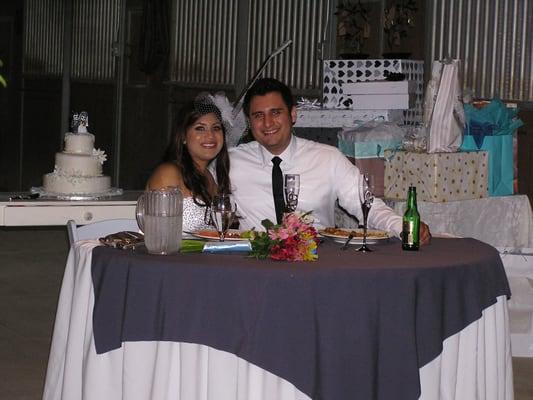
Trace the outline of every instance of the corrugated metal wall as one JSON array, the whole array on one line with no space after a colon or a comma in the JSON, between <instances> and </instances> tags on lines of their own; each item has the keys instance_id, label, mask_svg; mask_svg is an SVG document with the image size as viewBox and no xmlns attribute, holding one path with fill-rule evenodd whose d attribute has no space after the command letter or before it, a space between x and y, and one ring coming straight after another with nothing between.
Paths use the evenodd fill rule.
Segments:
<instances>
[{"instance_id":1,"label":"corrugated metal wall","mask_svg":"<svg viewBox=\"0 0 533 400\"><path fill-rule=\"evenodd\" d=\"M441 59L447 56L464 60L464 87L472 90L475 97L484 98L492 98L496 96L506 100L523 101L533 101L532 61L533 51L533 0L426 0L427 8L426 30L428 34L427 63L435 59Z\"/></svg>"},{"instance_id":2,"label":"corrugated metal wall","mask_svg":"<svg viewBox=\"0 0 533 400\"><path fill-rule=\"evenodd\" d=\"M265 75L277 77L293 87L303 89L320 88L321 63L317 55L317 45L321 40L326 23L329 0L249 0L248 15L237 15L239 0L175 0L174 19L173 23L174 53L172 57L171 80L183 84L207 84L232 85L236 83L236 57L246 57L246 80L251 78L269 54L287 40L292 38L293 44L269 64ZM247 24L247 36L242 38L237 38L237 26L243 23Z\"/></svg>"},{"instance_id":3,"label":"corrugated metal wall","mask_svg":"<svg viewBox=\"0 0 533 400\"><path fill-rule=\"evenodd\" d=\"M26 5L24 22L25 26L23 69L24 74L29 75L49 75L60 76L62 73L63 41L64 20L63 9L64 11L63 1L55 0L27 0Z\"/></svg>"},{"instance_id":4,"label":"corrugated metal wall","mask_svg":"<svg viewBox=\"0 0 533 400\"><path fill-rule=\"evenodd\" d=\"M292 87L302 89L320 88L321 70L322 64L317 55L318 44L322 39L325 26L327 22L328 0L252 0L249 19L249 31L248 35L250 56L247 68L247 75L251 78L268 54L286 40L293 39L293 44L285 52L275 58L265 71L265 75L276 77Z\"/></svg>"},{"instance_id":5,"label":"corrugated metal wall","mask_svg":"<svg viewBox=\"0 0 533 400\"><path fill-rule=\"evenodd\" d=\"M236 10L238 0L174 0L173 40L175 48L171 50L173 67L170 72L171 80L182 83L225 84L232 84L235 72L235 59L236 49L240 46L236 41L237 14Z\"/></svg>"},{"instance_id":6,"label":"corrugated metal wall","mask_svg":"<svg viewBox=\"0 0 533 400\"><path fill-rule=\"evenodd\" d=\"M115 59L112 52L113 48L113 43L117 41L120 13L120 0L73 0L72 33L72 79L113 80L115 75ZM23 72L27 76L37 75L42 76L60 76L62 72L64 17L64 0L26 0L25 19L25 31Z\"/></svg>"}]
</instances>

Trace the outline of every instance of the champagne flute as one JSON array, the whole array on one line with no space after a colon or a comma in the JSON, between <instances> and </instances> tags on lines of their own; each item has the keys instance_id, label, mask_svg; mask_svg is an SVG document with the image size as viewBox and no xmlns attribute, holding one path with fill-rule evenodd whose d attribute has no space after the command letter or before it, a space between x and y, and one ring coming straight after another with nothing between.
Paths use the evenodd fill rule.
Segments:
<instances>
[{"instance_id":1,"label":"champagne flute","mask_svg":"<svg viewBox=\"0 0 533 400\"><path fill-rule=\"evenodd\" d=\"M374 179L372 175L364 174L360 176L359 189L359 199L361 204L363 216L363 242L361 247L356 251L365 252L369 252L373 251L367 246L367 233L368 215L374 199Z\"/></svg>"},{"instance_id":2,"label":"champagne flute","mask_svg":"<svg viewBox=\"0 0 533 400\"><path fill-rule=\"evenodd\" d=\"M229 195L222 194L213 197L210 209L211 219L211 223L217 231L219 236L219 241L224 241L226 233L229 228L235 219L237 207L235 203L231 199Z\"/></svg>"},{"instance_id":3,"label":"champagne flute","mask_svg":"<svg viewBox=\"0 0 533 400\"><path fill-rule=\"evenodd\" d=\"M284 188L286 204L286 208L288 212L292 212L296 211L297 206L300 187L300 174L285 174L284 179Z\"/></svg>"}]
</instances>

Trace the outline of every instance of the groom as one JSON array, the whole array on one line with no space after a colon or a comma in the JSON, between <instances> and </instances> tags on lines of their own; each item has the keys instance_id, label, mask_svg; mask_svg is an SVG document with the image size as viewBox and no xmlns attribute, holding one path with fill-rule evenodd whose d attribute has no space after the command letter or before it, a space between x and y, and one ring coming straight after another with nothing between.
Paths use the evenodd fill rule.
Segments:
<instances>
[{"instance_id":1,"label":"groom","mask_svg":"<svg viewBox=\"0 0 533 400\"><path fill-rule=\"evenodd\" d=\"M363 217L359 200L359 186L362 176L359 170L335 147L296 137L292 129L297 117L292 94L289 88L280 81L270 78L264 78L257 81L246 94L243 105L244 112L248 119L251 132L255 140L230 149L230 179L234 187L233 194L240 213L244 217L240 222L243 229L262 228L261 221L267 218L274 222L279 221L283 206L281 177L285 174L300 174L300 189L298 209L304 211L312 211L316 223L322 227L334 226L334 206L337 199L342 207L362 221ZM368 223L373 228L388 231L399 237L402 229L402 218L376 197L369 214ZM420 236L422 245L430 241L429 227L422 223Z\"/></svg>"}]
</instances>

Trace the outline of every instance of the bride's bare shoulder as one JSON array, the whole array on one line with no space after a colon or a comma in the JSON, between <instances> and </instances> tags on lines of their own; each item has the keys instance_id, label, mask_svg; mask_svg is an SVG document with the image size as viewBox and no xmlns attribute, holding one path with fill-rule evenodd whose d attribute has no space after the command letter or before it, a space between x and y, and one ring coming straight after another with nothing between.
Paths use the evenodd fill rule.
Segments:
<instances>
[{"instance_id":1,"label":"bride's bare shoulder","mask_svg":"<svg viewBox=\"0 0 533 400\"><path fill-rule=\"evenodd\" d=\"M184 187L182 174L177 165L171 162L167 162L158 166L154 171L150 177L145 188L150 189L157 189L168 186L176 186L182 188Z\"/></svg>"}]
</instances>

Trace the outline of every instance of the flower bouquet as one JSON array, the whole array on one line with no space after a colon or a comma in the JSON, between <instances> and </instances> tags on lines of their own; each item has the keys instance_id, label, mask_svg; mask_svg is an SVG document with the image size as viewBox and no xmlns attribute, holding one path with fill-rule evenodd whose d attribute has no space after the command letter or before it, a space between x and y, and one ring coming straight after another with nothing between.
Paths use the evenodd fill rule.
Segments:
<instances>
[{"instance_id":1,"label":"flower bouquet","mask_svg":"<svg viewBox=\"0 0 533 400\"><path fill-rule=\"evenodd\" d=\"M276 225L267 219L262 221L262 225L266 228L266 232L254 232L251 242L252 250L251 255L259 259L270 258L274 260L297 261L314 261L318 259L317 248L317 231L312 225L313 220L309 212L304 214L296 212L284 214L281 224Z\"/></svg>"}]
</instances>

